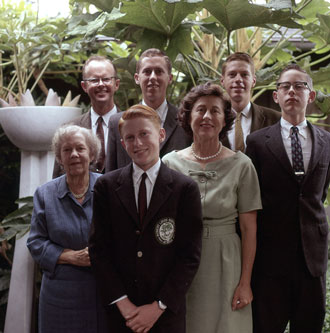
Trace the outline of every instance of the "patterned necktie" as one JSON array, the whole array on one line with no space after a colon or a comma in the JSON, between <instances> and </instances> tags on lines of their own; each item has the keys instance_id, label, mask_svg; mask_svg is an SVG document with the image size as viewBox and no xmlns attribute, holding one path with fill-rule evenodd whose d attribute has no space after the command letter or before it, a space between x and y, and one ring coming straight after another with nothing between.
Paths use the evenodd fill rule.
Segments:
<instances>
[{"instance_id":1,"label":"patterned necktie","mask_svg":"<svg viewBox=\"0 0 330 333\"><path fill-rule=\"evenodd\" d=\"M243 132L241 124L242 112L237 112L235 123L235 151L239 151L244 152L245 150L244 139Z\"/></svg>"},{"instance_id":2,"label":"patterned necktie","mask_svg":"<svg viewBox=\"0 0 330 333\"><path fill-rule=\"evenodd\" d=\"M303 181L304 175L304 167L302 149L300 140L298 136L299 130L296 126L292 126L294 127L291 127L291 142L292 162L292 167L298 181L299 182Z\"/></svg>"},{"instance_id":3,"label":"patterned necktie","mask_svg":"<svg viewBox=\"0 0 330 333\"><path fill-rule=\"evenodd\" d=\"M99 157L97 161L96 166L98 172L102 172L104 168L105 156L105 149L104 138L103 123L103 119L100 115L97 121L97 128L96 133L101 142L101 151Z\"/></svg>"},{"instance_id":4,"label":"patterned necktie","mask_svg":"<svg viewBox=\"0 0 330 333\"><path fill-rule=\"evenodd\" d=\"M147 197L145 180L147 176L147 174L145 173L143 173L141 179L138 195L138 209L140 220L141 226L143 225L143 221L147 211Z\"/></svg>"}]
</instances>

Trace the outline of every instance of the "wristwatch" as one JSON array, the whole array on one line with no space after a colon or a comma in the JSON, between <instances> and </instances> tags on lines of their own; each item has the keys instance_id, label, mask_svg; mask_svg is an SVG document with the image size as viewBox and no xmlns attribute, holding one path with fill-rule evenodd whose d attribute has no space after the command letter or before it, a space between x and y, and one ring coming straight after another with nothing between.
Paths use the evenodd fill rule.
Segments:
<instances>
[{"instance_id":1,"label":"wristwatch","mask_svg":"<svg viewBox=\"0 0 330 333\"><path fill-rule=\"evenodd\" d=\"M158 302L158 306L162 311L163 309L163 311L167 309L167 306L159 300Z\"/></svg>"}]
</instances>

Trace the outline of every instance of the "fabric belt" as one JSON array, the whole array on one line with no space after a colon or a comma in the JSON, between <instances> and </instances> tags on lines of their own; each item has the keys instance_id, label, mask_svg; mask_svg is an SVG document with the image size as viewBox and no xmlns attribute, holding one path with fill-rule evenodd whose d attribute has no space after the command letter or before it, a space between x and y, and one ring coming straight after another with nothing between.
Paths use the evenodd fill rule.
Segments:
<instances>
[{"instance_id":1,"label":"fabric belt","mask_svg":"<svg viewBox=\"0 0 330 333\"><path fill-rule=\"evenodd\" d=\"M236 231L235 224L229 224L231 225L213 226L203 226L203 238L212 238L216 236L218 236L236 233Z\"/></svg>"}]
</instances>

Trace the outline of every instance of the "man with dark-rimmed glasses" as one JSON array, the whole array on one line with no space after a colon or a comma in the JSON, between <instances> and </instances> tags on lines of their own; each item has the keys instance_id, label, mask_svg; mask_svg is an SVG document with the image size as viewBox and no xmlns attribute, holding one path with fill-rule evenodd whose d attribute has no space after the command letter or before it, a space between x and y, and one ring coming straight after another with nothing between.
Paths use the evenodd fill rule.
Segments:
<instances>
[{"instance_id":1,"label":"man with dark-rimmed glasses","mask_svg":"<svg viewBox=\"0 0 330 333\"><path fill-rule=\"evenodd\" d=\"M290 333L321 333L325 314L325 289L327 264L328 234L328 225L323 203L327 194L330 178L330 133L310 124L305 118L307 106L314 101L316 95L310 76L296 64L291 64L282 71L276 85L277 89L273 94L275 102L281 106L282 118L277 124L251 134L247 139L247 154L252 159L257 171L261 189L263 209L258 214L258 229L257 250L252 284L254 296L253 307L254 333L282 333L290 321Z\"/></svg>"},{"instance_id":2,"label":"man with dark-rimmed glasses","mask_svg":"<svg viewBox=\"0 0 330 333\"><path fill-rule=\"evenodd\" d=\"M85 62L82 71L83 78L80 85L90 98L91 102L91 107L90 111L77 118L70 122L70 123L90 129L99 136L102 144L102 149L99 159L96 164L91 165L91 170L95 172L104 173L105 165L105 159L108 136L108 125L110 116L120 111L114 103L114 95L119 87L120 81L117 77L117 72L115 67L109 59L103 56L93 55ZM53 179L63 174L61 166L56 161L55 164L53 174Z\"/></svg>"}]
</instances>

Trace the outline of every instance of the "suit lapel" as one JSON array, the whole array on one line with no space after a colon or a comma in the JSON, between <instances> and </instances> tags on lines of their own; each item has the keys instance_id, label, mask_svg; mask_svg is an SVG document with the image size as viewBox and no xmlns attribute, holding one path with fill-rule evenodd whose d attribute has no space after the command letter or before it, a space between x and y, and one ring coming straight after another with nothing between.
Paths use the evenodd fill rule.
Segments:
<instances>
[{"instance_id":1,"label":"suit lapel","mask_svg":"<svg viewBox=\"0 0 330 333\"><path fill-rule=\"evenodd\" d=\"M92 128L91 117L91 111L89 111L86 113L81 117L79 126L84 127L90 129Z\"/></svg>"},{"instance_id":2,"label":"suit lapel","mask_svg":"<svg viewBox=\"0 0 330 333\"><path fill-rule=\"evenodd\" d=\"M280 122L279 122L274 125L270 127L266 134L266 138L265 144L266 146L270 151L273 155L275 159L279 161L283 167L290 175L296 179L288 156L284 146L282 137L281 132Z\"/></svg>"},{"instance_id":3,"label":"suit lapel","mask_svg":"<svg viewBox=\"0 0 330 333\"><path fill-rule=\"evenodd\" d=\"M129 165L123 168L121 173L117 181L118 185L117 189L115 190L121 202L134 221L139 227L140 224L136 204L132 175L132 162Z\"/></svg>"},{"instance_id":4,"label":"suit lapel","mask_svg":"<svg viewBox=\"0 0 330 333\"><path fill-rule=\"evenodd\" d=\"M310 174L317 164L319 160L323 154L323 150L325 149L326 145L323 137L323 133L316 127L307 122L309 128L311 132L312 142L312 147L311 156L306 175Z\"/></svg>"},{"instance_id":5,"label":"suit lapel","mask_svg":"<svg viewBox=\"0 0 330 333\"><path fill-rule=\"evenodd\" d=\"M162 162L161 165L158 176L155 183L150 202L149 207L143 224L145 228L156 214L172 193L172 189L170 185L172 182L172 176L170 171Z\"/></svg>"},{"instance_id":6,"label":"suit lapel","mask_svg":"<svg viewBox=\"0 0 330 333\"><path fill-rule=\"evenodd\" d=\"M265 127L263 126L265 119L265 117L262 110L259 107L259 106L253 103L251 103L252 122L251 125L251 133L259 129Z\"/></svg>"},{"instance_id":7,"label":"suit lapel","mask_svg":"<svg viewBox=\"0 0 330 333\"><path fill-rule=\"evenodd\" d=\"M164 128L166 132L166 137L164 141L160 144L160 150L161 150L172 134L174 130L177 126L177 110L174 106L169 103L168 104L168 110L164 125Z\"/></svg>"}]
</instances>

